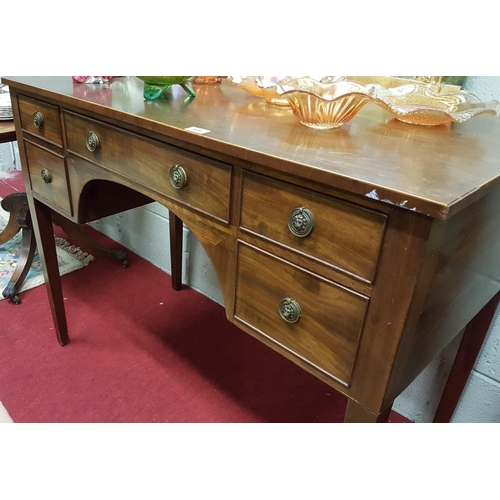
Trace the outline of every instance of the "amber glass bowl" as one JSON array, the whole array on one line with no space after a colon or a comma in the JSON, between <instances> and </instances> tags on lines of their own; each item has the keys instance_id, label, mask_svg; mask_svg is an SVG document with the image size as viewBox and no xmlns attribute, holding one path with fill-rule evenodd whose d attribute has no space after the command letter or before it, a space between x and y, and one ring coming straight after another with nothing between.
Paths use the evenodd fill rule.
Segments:
<instances>
[{"instance_id":1,"label":"amber glass bowl","mask_svg":"<svg viewBox=\"0 0 500 500\"><path fill-rule=\"evenodd\" d=\"M320 130L340 127L351 120L370 99L371 90L369 86L365 87L355 83L344 80L326 79L321 82L311 78L287 78L276 84L276 91L280 96L288 101L294 114L303 125Z\"/></svg>"}]
</instances>

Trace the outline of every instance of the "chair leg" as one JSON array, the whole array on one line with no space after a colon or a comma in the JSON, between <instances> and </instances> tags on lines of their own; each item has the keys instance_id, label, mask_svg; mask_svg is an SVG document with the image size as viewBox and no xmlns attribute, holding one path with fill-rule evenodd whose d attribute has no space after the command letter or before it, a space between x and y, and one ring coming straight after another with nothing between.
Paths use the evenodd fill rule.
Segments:
<instances>
[{"instance_id":1,"label":"chair leg","mask_svg":"<svg viewBox=\"0 0 500 500\"><path fill-rule=\"evenodd\" d=\"M26 211L28 211L27 199L25 193L14 193L1 200L1 206L5 211L10 213L8 222L4 230L0 234L0 246L11 240L20 230L22 226L18 222L19 215L22 211L24 206Z\"/></svg>"},{"instance_id":2,"label":"chair leg","mask_svg":"<svg viewBox=\"0 0 500 500\"><path fill-rule=\"evenodd\" d=\"M31 266L36 248L36 244L26 194L24 193L13 193L2 200L1 205L3 209L10 213L9 221L5 229L0 235L0 244L7 242L21 230L22 232L22 244L18 260L15 271L6 287L2 292L3 297L11 299L15 303L19 305L20 301L18 293Z\"/></svg>"},{"instance_id":3,"label":"chair leg","mask_svg":"<svg viewBox=\"0 0 500 500\"><path fill-rule=\"evenodd\" d=\"M19 304L21 302L19 296L19 291L27 275L32 264L36 249L36 244L34 232L32 227L24 227L22 230L22 244L15 270L8 284L3 291L2 294L5 298L11 299L15 304Z\"/></svg>"}]
</instances>

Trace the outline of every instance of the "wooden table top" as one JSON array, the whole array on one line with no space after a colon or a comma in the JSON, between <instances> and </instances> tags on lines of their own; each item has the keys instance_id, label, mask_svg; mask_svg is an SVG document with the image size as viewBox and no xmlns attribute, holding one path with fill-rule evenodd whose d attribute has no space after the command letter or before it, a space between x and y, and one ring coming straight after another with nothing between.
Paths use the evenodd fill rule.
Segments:
<instances>
[{"instance_id":1,"label":"wooden table top","mask_svg":"<svg viewBox=\"0 0 500 500\"><path fill-rule=\"evenodd\" d=\"M485 115L478 116L465 123L429 127L404 124L394 119L390 114L371 103L367 104L353 120L339 129L319 131L302 126L289 109L267 105L264 101L225 81L219 86L196 86L197 97L186 102L187 94L177 85L170 93L157 101L145 101L142 94L143 82L133 76L114 78L109 85L75 84L69 77L2 77L5 83L18 90L54 100L65 106L76 106L131 126L146 128L158 134L164 134L174 139L270 167L297 177L310 180L429 216L446 219L500 184L500 117ZM210 131L204 134L185 130L194 127Z\"/></svg>"}]
</instances>

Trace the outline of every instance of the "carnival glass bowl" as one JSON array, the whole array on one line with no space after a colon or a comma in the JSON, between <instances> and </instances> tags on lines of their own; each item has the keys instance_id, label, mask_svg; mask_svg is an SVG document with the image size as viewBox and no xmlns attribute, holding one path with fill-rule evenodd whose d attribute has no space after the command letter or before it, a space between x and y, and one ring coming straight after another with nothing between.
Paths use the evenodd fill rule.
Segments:
<instances>
[{"instance_id":1,"label":"carnival glass bowl","mask_svg":"<svg viewBox=\"0 0 500 500\"><path fill-rule=\"evenodd\" d=\"M294 114L303 125L316 129L328 129L340 127L351 120L370 99L371 93L371 86L364 86L335 77L328 77L320 81L310 78L289 78L277 83L276 90L279 95L288 101Z\"/></svg>"},{"instance_id":2,"label":"carnival glass bowl","mask_svg":"<svg viewBox=\"0 0 500 500\"><path fill-rule=\"evenodd\" d=\"M476 96L465 91L437 92L425 84L410 84L391 88L385 88L379 85L372 85L373 93L372 99L376 104L393 114L395 118L403 122L412 124L433 126L453 122L461 123L483 113L498 115L500 111L500 103L495 100L483 102Z\"/></svg>"},{"instance_id":3,"label":"carnival glass bowl","mask_svg":"<svg viewBox=\"0 0 500 500\"><path fill-rule=\"evenodd\" d=\"M188 94L189 98L194 98L196 95L191 85L196 76L136 76L144 82L144 90L143 95L146 100L154 100L159 98L167 90L174 85L180 85Z\"/></svg>"},{"instance_id":4,"label":"carnival glass bowl","mask_svg":"<svg viewBox=\"0 0 500 500\"><path fill-rule=\"evenodd\" d=\"M227 80L242 89L257 97L263 98L270 104L284 106L289 106L288 102L285 98L281 98L276 92L276 84L287 77L279 76L229 76Z\"/></svg>"}]
</instances>

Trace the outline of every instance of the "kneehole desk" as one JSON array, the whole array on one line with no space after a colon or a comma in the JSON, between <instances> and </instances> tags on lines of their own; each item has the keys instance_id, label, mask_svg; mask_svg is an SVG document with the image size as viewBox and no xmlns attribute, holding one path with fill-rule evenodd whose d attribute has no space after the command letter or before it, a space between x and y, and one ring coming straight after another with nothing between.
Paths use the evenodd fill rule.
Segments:
<instances>
[{"instance_id":1,"label":"kneehole desk","mask_svg":"<svg viewBox=\"0 0 500 500\"><path fill-rule=\"evenodd\" d=\"M434 127L411 126L397 121L370 103L348 124L337 130L317 131L301 126L288 108L272 107L225 81L220 85L197 87L197 97L188 101L179 87L157 101L144 101L141 81L134 77L119 77L104 85L74 84L70 77L15 77L2 79L10 88L25 185L59 344L66 345L69 340L52 230L52 213L81 224L156 200L170 210L173 240L183 221L202 244L214 267L220 283L227 319L349 398L345 422L385 422L394 400L459 333L464 331L461 347L434 421L450 420L495 312L499 296L500 244L500 120L482 115L462 124ZM180 260L173 260L173 272L179 277Z\"/></svg>"}]
</instances>

